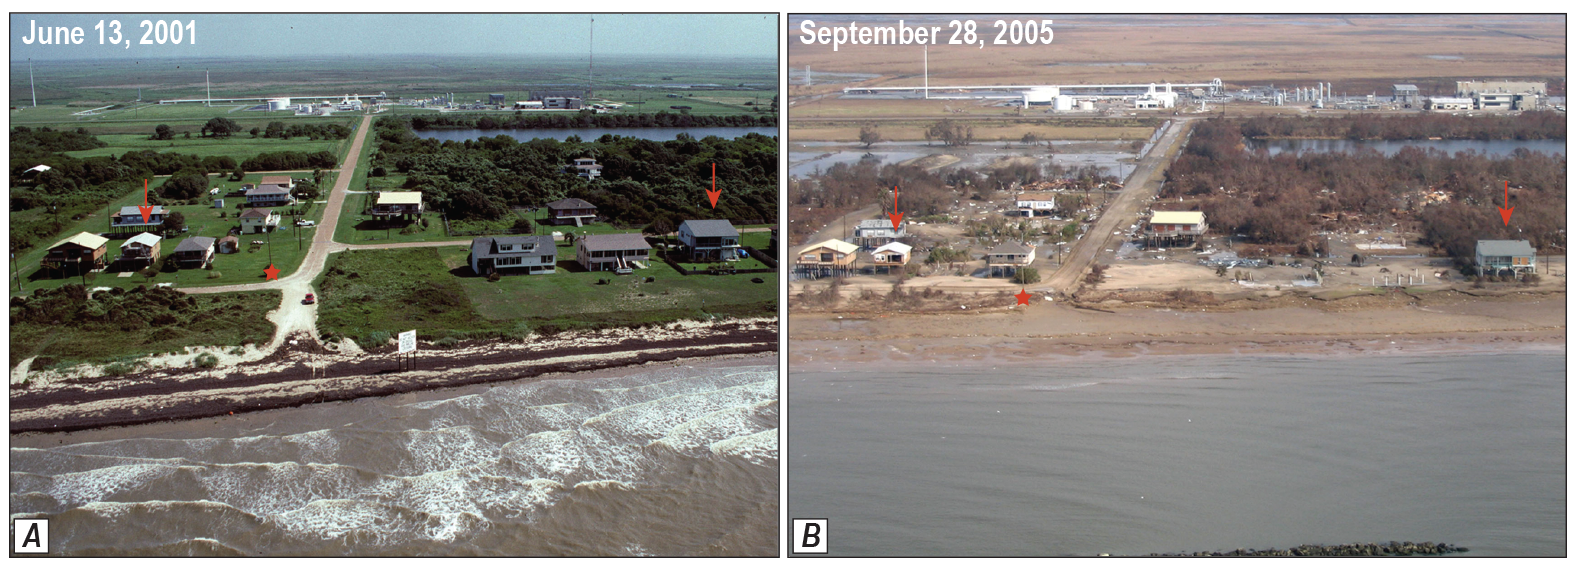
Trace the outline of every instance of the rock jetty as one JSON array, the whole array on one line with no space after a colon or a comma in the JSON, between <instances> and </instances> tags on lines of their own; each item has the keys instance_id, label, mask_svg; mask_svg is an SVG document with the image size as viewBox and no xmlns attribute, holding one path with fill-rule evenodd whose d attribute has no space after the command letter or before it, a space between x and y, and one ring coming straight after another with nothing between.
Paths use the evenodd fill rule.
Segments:
<instances>
[{"instance_id":1,"label":"rock jetty","mask_svg":"<svg viewBox=\"0 0 1576 567\"><path fill-rule=\"evenodd\" d=\"M1467 552L1467 548L1454 546L1444 543L1424 542L1420 543L1391 541L1387 543L1358 543L1338 545L1305 545L1284 549L1238 549L1226 551L1167 553L1149 554L1154 557L1227 557L1246 556L1269 557L1362 556L1392 556L1437 555Z\"/></svg>"}]
</instances>

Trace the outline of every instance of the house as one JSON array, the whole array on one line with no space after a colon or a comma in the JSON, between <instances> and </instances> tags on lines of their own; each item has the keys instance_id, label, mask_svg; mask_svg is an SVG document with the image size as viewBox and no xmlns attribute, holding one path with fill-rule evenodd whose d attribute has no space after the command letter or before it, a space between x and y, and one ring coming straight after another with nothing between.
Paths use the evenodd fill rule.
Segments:
<instances>
[{"instance_id":1,"label":"house","mask_svg":"<svg viewBox=\"0 0 1576 567\"><path fill-rule=\"evenodd\" d=\"M1015 207L1022 216L1030 217L1039 216L1049 216L1056 207L1055 193L1029 193L1025 192L1018 195L1015 199Z\"/></svg>"},{"instance_id":2,"label":"house","mask_svg":"<svg viewBox=\"0 0 1576 567\"><path fill-rule=\"evenodd\" d=\"M795 268L809 275L819 276L844 274L853 269L859 248L854 244L835 239L831 239L805 247L797 256Z\"/></svg>"},{"instance_id":3,"label":"house","mask_svg":"<svg viewBox=\"0 0 1576 567\"><path fill-rule=\"evenodd\" d=\"M578 158L574 160L574 165L570 167L577 176L590 180L601 176L602 165L597 164L595 158Z\"/></svg>"},{"instance_id":4,"label":"house","mask_svg":"<svg viewBox=\"0 0 1576 567\"><path fill-rule=\"evenodd\" d=\"M247 192L245 196L249 207L258 207L287 206L295 203L295 199L290 193L290 188L284 185L262 184Z\"/></svg>"},{"instance_id":5,"label":"house","mask_svg":"<svg viewBox=\"0 0 1576 567\"><path fill-rule=\"evenodd\" d=\"M379 192L370 213L374 217L390 218L407 215L420 216L423 212L422 194L418 191L408 191L390 192Z\"/></svg>"},{"instance_id":6,"label":"house","mask_svg":"<svg viewBox=\"0 0 1576 567\"><path fill-rule=\"evenodd\" d=\"M117 212L110 214L110 232L135 231L144 231L153 230L163 223L168 211L162 206L154 205L147 220L145 221L138 206L124 206Z\"/></svg>"},{"instance_id":7,"label":"house","mask_svg":"<svg viewBox=\"0 0 1576 567\"><path fill-rule=\"evenodd\" d=\"M737 259L740 246L739 232L726 220L685 220L678 229L679 240L688 248L692 261L731 261Z\"/></svg>"},{"instance_id":8,"label":"house","mask_svg":"<svg viewBox=\"0 0 1576 567\"><path fill-rule=\"evenodd\" d=\"M117 261L129 264L146 265L151 265L159 261L161 242L162 238L156 234L144 232L137 235L127 240L120 246L121 254Z\"/></svg>"},{"instance_id":9,"label":"house","mask_svg":"<svg viewBox=\"0 0 1576 567\"><path fill-rule=\"evenodd\" d=\"M1029 266L1035 260L1035 247L1021 243L1008 241L1001 244L987 252L986 259L991 276L995 276L999 271L1002 277L1008 277L1016 273L1017 269Z\"/></svg>"},{"instance_id":10,"label":"house","mask_svg":"<svg viewBox=\"0 0 1576 567\"><path fill-rule=\"evenodd\" d=\"M230 254L239 252L239 240L237 236L233 235L229 235L219 240L217 246L217 253L224 254Z\"/></svg>"},{"instance_id":11,"label":"house","mask_svg":"<svg viewBox=\"0 0 1576 567\"><path fill-rule=\"evenodd\" d=\"M498 273L550 274L554 272L556 263L556 246L551 235L528 235L530 236L481 237L473 239L469 263L474 273L480 275Z\"/></svg>"},{"instance_id":12,"label":"house","mask_svg":"<svg viewBox=\"0 0 1576 567\"><path fill-rule=\"evenodd\" d=\"M1528 240L1478 240L1475 251L1475 261L1479 276L1487 273L1491 275L1507 270L1516 273L1536 270L1535 258L1536 252Z\"/></svg>"},{"instance_id":13,"label":"house","mask_svg":"<svg viewBox=\"0 0 1576 567\"><path fill-rule=\"evenodd\" d=\"M577 198L568 198L557 201L551 202L546 205L549 212L548 223L557 225L564 224L572 224L576 226L582 226L591 222L595 219L597 211L595 206L588 202Z\"/></svg>"},{"instance_id":14,"label":"house","mask_svg":"<svg viewBox=\"0 0 1576 567\"><path fill-rule=\"evenodd\" d=\"M576 240L577 261L591 271L613 271L618 269L635 267L644 268L649 259L651 246L640 233L620 233L618 234L596 234L583 236ZM641 263L632 266L636 262Z\"/></svg>"},{"instance_id":15,"label":"house","mask_svg":"<svg viewBox=\"0 0 1576 567\"><path fill-rule=\"evenodd\" d=\"M287 189L294 189L295 184L294 179L288 176L263 176L258 185L274 185L283 187Z\"/></svg>"},{"instance_id":16,"label":"house","mask_svg":"<svg viewBox=\"0 0 1576 567\"><path fill-rule=\"evenodd\" d=\"M894 227L890 219L862 219L855 228L854 237L854 243L867 248L873 248L889 243L906 236L906 225Z\"/></svg>"},{"instance_id":17,"label":"house","mask_svg":"<svg viewBox=\"0 0 1576 567\"><path fill-rule=\"evenodd\" d=\"M276 211L269 209L254 208L239 214L242 234L254 234L270 232L277 229L281 216Z\"/></svg>"},{"instance_id":18,"label":"house","mask_svg":"<svg viewBox=\"0 0 1576 567\"><path fill-rule=\"evenodd\" d=\"M215 252L215 238L196 236L187 238L181 242L173 252L174 261L182 268L201 268L206 266L210 263Z\"/></svg>"},{"instance_id":19,"label":"house","mask_svg":"<svg viewBox=\"0 0 1576 567\"><path fill-rule=\"evenodd\" d=\"M1179 244L1192 245L1207 231L1208 227L1204 213L1200 211L1154 211L1144 232L1144 236L1149 243L1169 246Z\"/></svg>"},{"instance_id":20,"label":"house","mask_svg":"<svg viewBox=\"0 0 1576 567\"><path fill-rule=\"evenodd\" d=\"M878 267L892 267L905 265L911 258L912 246L899 242L893 242L880 247L872 252L873 264Z\"/></svg>"},{"instance_id":21,"label":"house","mask_svg":"<svg viewBox=\"0 0 1576 567\"><path fill-rule=\"evenodd\" d=\"M74 266L79 274L87 270L101 270L107 261L106 255L108 239L91 233L82 232L56 243L49 248L41 262L42 267L53 270Z\"/></svg>"}]
</instances>

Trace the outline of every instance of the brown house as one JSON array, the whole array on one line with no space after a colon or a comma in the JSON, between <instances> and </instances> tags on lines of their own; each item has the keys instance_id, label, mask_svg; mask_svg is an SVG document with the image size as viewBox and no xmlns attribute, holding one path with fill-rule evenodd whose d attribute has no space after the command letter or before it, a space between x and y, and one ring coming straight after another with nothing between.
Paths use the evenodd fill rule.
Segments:
<instances>
[{"instance_id":1,"label":"brown house","mask_svg":"<svg viewBox=\"0 0 1576 567\"><path fill-rule=\"evenodd\" d=\"M577 226L582 226L593 221L597 214L595 206L588 202L577 198L568 198L546 204L549 214L548 223L557 225L570 224Z\"/></svg>"},{"instance_id":2,"label":"brown house","mask_svg":"<svg viewBox=\"0 0 1576 567\"><path fill-rule=\"evenodd\" d=\"M54 270L74 269L76 273L104 268L107 261L107 239L87 232L82 232L56 243L50 247L41 262L42 268Z\"/></svg>"}]
</instances>

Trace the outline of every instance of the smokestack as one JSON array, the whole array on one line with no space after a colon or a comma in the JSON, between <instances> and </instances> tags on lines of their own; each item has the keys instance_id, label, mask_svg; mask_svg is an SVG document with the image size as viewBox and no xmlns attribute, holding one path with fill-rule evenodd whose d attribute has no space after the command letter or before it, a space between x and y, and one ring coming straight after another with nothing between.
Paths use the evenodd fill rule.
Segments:
<instances>
[{"instance_id":1,"label":"smokestack","mask_svg":"<svg viewBox=\"0 0 1576 567\"><path fill-rule=\"evenodd\" d=\"M594 64L594 16L592 16L590 22L590 36L588 42L588 80L586 92L586 99L590 100L592 93L593 70Z\"/></svg>"},{"instance_id":2,"label":"smokestack","mask_svg":"<svg viewBox=\"0 0 1576 567\"><path fill-rule=\"evenodd\" d=\"M209 79L209 71L205 69L205 83L207 91L207 99L205 102L205 106L211 106L211 82Z\"/></svg>"},{"instance_id":3,"label":"smokestack","mask_svg":"<svg viewBox=\"0 0 1576 567\"><path fill-rule=\"evenodd\" d=\"M36 108L36 86L34 85L33 72L32 65L29 57L29 67L30 85L30 89L32 93L32 99L33 107Z\"/></svg>"}]
</instances>

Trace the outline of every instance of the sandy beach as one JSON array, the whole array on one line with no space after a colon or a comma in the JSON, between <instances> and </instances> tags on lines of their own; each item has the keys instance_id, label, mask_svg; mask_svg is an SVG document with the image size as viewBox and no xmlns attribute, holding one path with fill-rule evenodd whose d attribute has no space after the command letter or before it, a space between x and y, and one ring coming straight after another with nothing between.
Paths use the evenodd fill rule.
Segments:
<instances>
[{"instance_id":1,"label":"sandy beach","mask_svg":"<svg viewBox=\"0 0 1576 567\"><path fill-rule=\"evenodd\" d=\"M1344 356L1388 353L1485 352L1524 348L1564 352L1566 305L1564 292L1530 292L1487 297L1445 292L1415 298L1406 294L1327 301L1291 297L1272 304L1242 301L1207 307L1166 308L1101 305L1101 311L1039 301L1027 306L941 314L913 314L870 312L793 312L789 319L789 365L794 369L829 370L839 365L873 363L899 365L1029 365L1066 360L1161 355L1277 355Z\"/></svg>"},{"instance_id":2,"label":"sandy beach","mask_svg":"<svg viewBox=\"0 0 1576 567\"><path fill-rule=\"evenodd\" d=\"M519 341L467 341L452 349L419 351L413 369L401 370L392 352L331 352L304 335L294 336L262 360L206 370L184 367L164 367L116 378L48 373L32 375L28 387L11 389L10 432L78 430L220 416L326 402L659 363L742 356L773 358L778 348L776 319L750 319L713 322L686 322L653 329L618 329L565 333Z\"/></svg>"}]
</instances>

